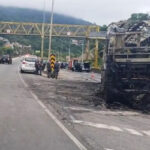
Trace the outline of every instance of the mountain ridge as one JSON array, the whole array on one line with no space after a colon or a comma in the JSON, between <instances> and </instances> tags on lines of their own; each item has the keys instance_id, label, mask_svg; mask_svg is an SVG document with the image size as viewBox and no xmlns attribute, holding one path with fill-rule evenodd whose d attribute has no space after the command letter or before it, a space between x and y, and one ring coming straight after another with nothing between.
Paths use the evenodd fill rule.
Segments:
<instances>
[{"instance_id":1,"label":"mountain ridge","mask_svg":"<svg viewBox=\"0 0 150 150\"><path fill-rule=\"evenodd\" d=\"M0 21L24 22L42 23L43 21L43 11L36 9L24 8L14 7L10 7L0 6ZM57 24L66 24L87 25L91 25L93 24L88 21L86 21L82 19L66 15L57 13L54 13L54 23ZM45 11L45 22L48 23L50 22L50 12Z\"/></svg>"}]
</instances>

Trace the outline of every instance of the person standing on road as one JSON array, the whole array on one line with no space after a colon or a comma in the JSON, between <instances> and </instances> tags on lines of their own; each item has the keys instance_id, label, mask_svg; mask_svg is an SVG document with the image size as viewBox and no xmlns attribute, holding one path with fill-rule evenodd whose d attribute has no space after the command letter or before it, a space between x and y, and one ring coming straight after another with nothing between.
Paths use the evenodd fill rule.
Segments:
<instances>
[{"instance_id":1,"label":"person standing on road","mask_svg":"<svg viewBox=\"0 0 150 150\"><path fill-rule=\"evenodd\" d=\"M47 77L50 78L51 76L51 68L50 61L48 61L47 64Z\"/></svg>"},{"instance_id":2,"label":"person standing on road","mask_svg":"<svg viewBox=\"0 0 150 150\"><path fill-rule=\"evenodd\" d=\"M43 70L43 60L42 58L39 62L38 66L39 70L39 74L42 75L42 70L43 72L42 68Z\"/></svg>"},{"instance_id":3,"label":"person standing on road","mask_svg":"<svg viewBox=\"0 0 150 150\"><path fill-rule=\"evenodd\" d=\"M58 61L57 61L54 66L54 71L55 77L57 80L58 76L58 75L60 68Z\"/></svg>"},{"instance_id":4,"label":"person standing on road","mask_svg":"<svg viewBox=\"0 0 150 150\"><path fill-rule=\"evenodd\" d=\"M36 71L37 76L39 72L39 60L36 60L35 65Z\"/></svg>"},{"instance_id":5,"label":"person standing on road","mask_svg":"<svg viewBox=\"0 0 150 150\"><path fill-rule=\"evenodd\" d=\"M42 71L46 70L45 69L46 63L44 60L42 63Z\"/></svg>"},{"instance_id":6,"label":"person standing on road","mask_svg":"<svg viewBox=\"0 0 150 150\"><path fill-rule=\"evenodd\" d=\"M9 56L9 62L8 60L9 64L12 64L12 58L10 54Z\"/></svg>"}]
</instances>

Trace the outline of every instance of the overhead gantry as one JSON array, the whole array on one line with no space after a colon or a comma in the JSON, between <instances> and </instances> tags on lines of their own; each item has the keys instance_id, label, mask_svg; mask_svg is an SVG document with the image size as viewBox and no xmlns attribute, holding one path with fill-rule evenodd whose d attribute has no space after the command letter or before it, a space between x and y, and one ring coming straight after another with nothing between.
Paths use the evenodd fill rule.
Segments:
<instances>
[{"instance_id":1,"label":"overhead gantry","mask_svg":"<svg viewBox=\"0 0 150 150\"><path fill-rule=\"evenodd\" d=\"M55 37L60 37L79 38L85 38L87 42L86 47L86 54L88 54L89 50L89 43L90 39L94 39L95 41L95 53L94 51L95 56L95 60L94 67L97 68L98 66L98 48L99 40L104 38L102 38L97 36L98 32L99 34L100 28L101 27L94 25L76 25L58 24L53 24L52 36ZM41 55L43 58L44 37L45 37L49 36L50 24L34 23L16 22L0 22L0 35L24 35L29 36L33 35L34 36L41 36L42 42L41 51ZM96 36L94 36L95 34Z\"/></svg>"}]
</instances>

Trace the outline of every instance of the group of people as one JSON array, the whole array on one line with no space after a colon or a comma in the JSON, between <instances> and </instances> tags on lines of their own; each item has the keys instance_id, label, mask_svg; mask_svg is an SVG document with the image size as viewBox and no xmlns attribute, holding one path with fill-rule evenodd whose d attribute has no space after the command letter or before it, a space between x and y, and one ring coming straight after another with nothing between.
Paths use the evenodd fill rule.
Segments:
<instances>
[{"instance_id":1,"label":"group of people","mask_svg":"<svg viewBox=\"0 0 150 150\"><path fill-rule=\"evenodd\" d=\"M51 67L50 60L47 64L47 77L50 78L56 78L57 79L58 78L59 70L60 70L60 66L57 60L55 64L54 63L54 68Z\"/></svg>"},{"instance_id":2,"label":"group of people","mask_svg":"<svg viewBox=\"0 0 150 150\"><path fill-rule=\"evenodd\" d=\"M52 67L50 61L47 62L47 64L43 62L42 58L40 61L39 59L35 62L36 74L38 75L42 75L43 70L44 71L46 64L47 66L47 77L50 78L56 78L57 80L60 68L60 65L58 61L56 61L53 68Z\"/></svg>"},{"instance_id":3,"label":"group of people","mask_svg":"<svg viewBox=\"0 0 150 150\"><path fill-rule=\"evenodd\" d=\"M45 62L44 64L42 58L40 61L39 59L35 62L36 74L38 75L42 75L42 72L45 68Z\"/></svg>"}]
</instances>

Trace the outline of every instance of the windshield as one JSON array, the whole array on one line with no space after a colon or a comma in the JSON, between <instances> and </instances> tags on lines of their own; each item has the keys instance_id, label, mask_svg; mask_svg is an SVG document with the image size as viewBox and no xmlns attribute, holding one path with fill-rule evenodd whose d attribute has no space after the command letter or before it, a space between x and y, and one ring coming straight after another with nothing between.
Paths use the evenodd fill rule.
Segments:
<instances>
[{"instance_id":1,"label":"windshield","mask_svg":"<svg viewBox=\"0 0 150 150\"><path fill-rule=\"evenodd\" d=\"M10 56L6 55L3 55L3 58L8 58Z\"/></svg>"},{"instance_id":2,"label":"windshield","mask_svg":"<svg viewBox=\"0 0 150 150\"><path fill-rule=\"evenodd\" d=\"M25 61L30 62L36 62L37 59L35 58L25 58Z\"/></svg>"}]
</instances>

